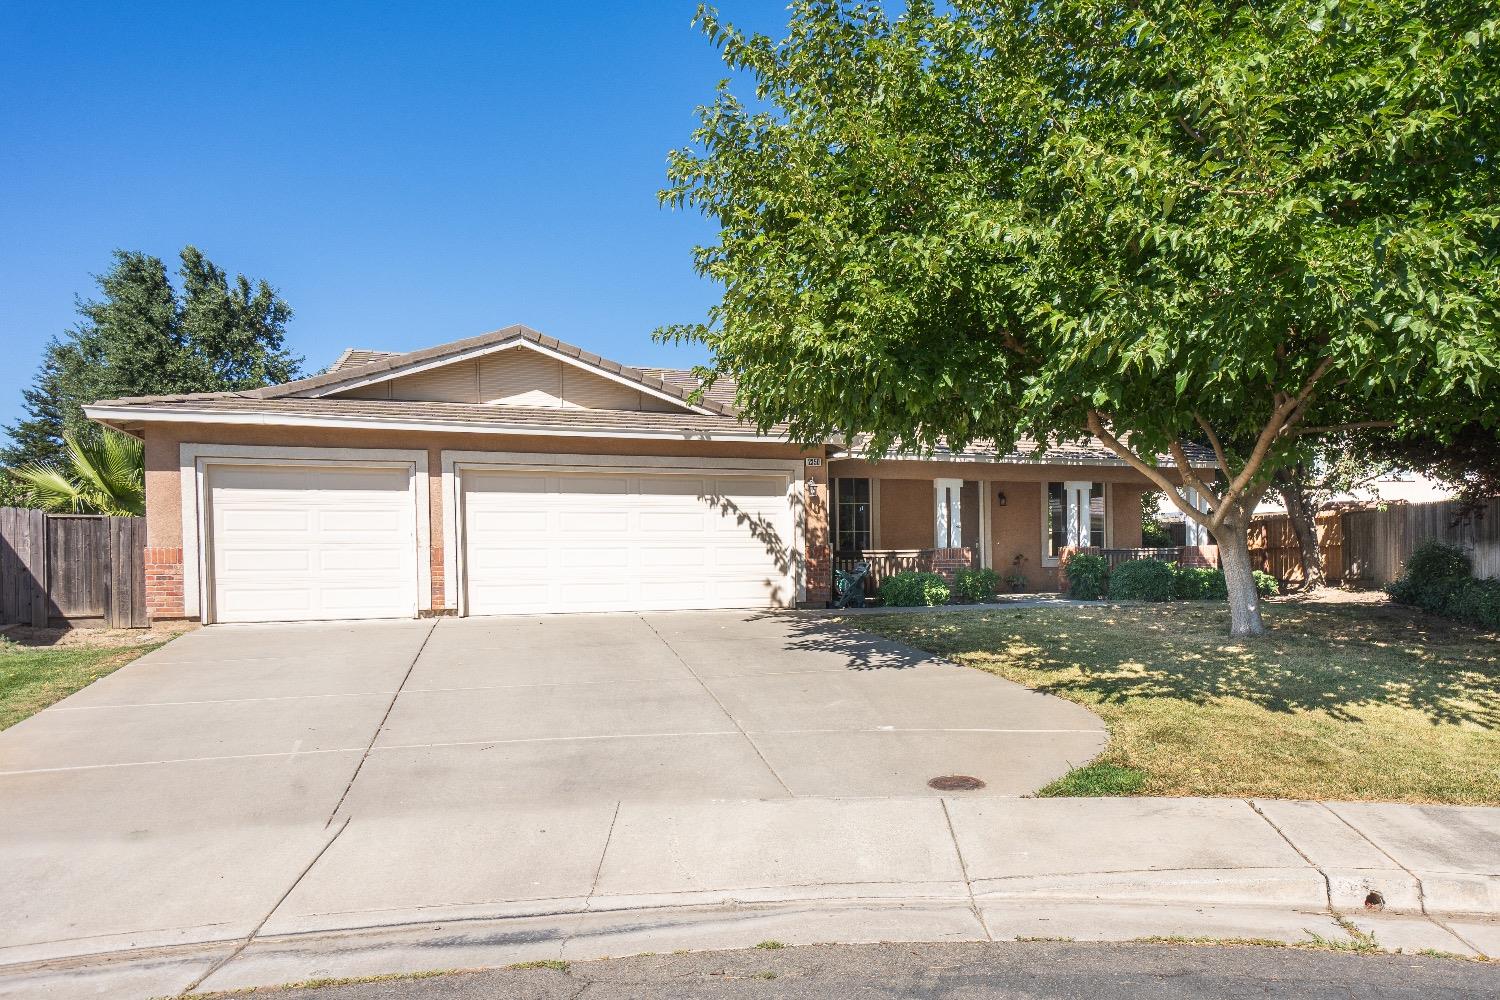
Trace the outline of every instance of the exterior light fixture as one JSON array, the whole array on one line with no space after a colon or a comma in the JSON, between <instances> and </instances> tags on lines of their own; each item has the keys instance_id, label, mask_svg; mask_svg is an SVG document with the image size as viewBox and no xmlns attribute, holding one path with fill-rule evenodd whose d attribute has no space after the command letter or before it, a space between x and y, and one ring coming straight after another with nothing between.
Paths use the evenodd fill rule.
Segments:
<instances>
[{"instance_id":1,"label":"exterior light fixture","mask_svg":"<svg viewBox=\"0 0 1500 1000\"><path fill-rule=\"evenodd\" d=\"M999 506L1003 507L1007 505L1007 498L1003 490L1002 490L997 493L996 501Z\"/></svg>"}]
</instances>

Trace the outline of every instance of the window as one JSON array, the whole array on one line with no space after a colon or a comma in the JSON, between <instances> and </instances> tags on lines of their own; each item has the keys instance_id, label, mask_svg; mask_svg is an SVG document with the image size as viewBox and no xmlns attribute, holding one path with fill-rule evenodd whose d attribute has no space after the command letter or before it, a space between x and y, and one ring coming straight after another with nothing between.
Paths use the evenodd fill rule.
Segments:
<instances>
[{"instance_id":1,"label":"window","mask_svg":"<svg viewBox=\"0 0 1500 1000\"><path fill-rule=\"evenodd\" d=\"M872 525L870 480L866 478L840 478L835 480L835 551L842 553L857 553L872 546L871 524Z\"/></svg>"},{"instance_id":2,"label":"window","mask_svg":"<svg viewBox=\"0 0 1500 1000\"><path fill-rule=\"evenodd\" d=\"M1047 483L1047 501L1044 514L1043 562L1047 565L1057 565L1062 549L1067 546L1082 546L1105 547L1107 543L1105 487L1102 483L1079 482Z\"/></svg>"}]
</instances>

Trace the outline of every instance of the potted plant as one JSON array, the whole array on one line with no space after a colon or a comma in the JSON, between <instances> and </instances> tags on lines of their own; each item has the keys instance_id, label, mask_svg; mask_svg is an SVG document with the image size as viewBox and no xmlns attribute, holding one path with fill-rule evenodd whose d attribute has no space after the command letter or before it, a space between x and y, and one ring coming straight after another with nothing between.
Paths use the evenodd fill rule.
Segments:
<instances>
[{"instance_id":1,"label":"potted plant","mask_svg":"<svg viewBox=\"0 0 1500 1000\"><path fill-rule=\"evenodd\" d=\"M1027 561L1027 555L1018 552L1012 560L1012 570L1004 576L1004 580L1013 592L1022 592L1026 590L1028 583L1024 570L1024 566Z\"/></svg>"}]
</instances>

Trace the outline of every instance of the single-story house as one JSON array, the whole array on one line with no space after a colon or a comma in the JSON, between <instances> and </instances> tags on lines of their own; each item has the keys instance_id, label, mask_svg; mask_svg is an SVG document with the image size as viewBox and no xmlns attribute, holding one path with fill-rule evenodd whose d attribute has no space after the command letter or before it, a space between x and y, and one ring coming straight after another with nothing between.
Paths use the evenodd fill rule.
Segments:
<instances>
[{"instance_id":1,"label":"single-story house","mask_svg":"<svg viewBox=\"0 0 1500 1000\"><path fill-rule=\"evenodd\" d=\"M996 454L981 448L870 461L836 441L805 448L788 442L777 427L761 435L737 416L732 386L720 383L695 402L692 372L625 366L517 326L407 354L349 349L325 374L251 391L107 400L86 408L91 418L145 440L148 604L152 617L237 622L587 611L768 607L827 602L836 564L864 557L881 570L979 565L1024 573L1030 589L1056 589L1058 554L1067 545L1131 548L1141 544L1141 497L1149 483L1096 442Z\"/></svg>"}]
</instances>

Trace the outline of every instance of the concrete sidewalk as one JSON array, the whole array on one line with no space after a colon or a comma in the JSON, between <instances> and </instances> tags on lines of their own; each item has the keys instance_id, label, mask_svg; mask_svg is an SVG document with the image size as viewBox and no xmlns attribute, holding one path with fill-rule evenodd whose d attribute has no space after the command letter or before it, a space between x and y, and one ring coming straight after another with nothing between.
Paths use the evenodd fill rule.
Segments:
<instances>
[{"instance_id":1,"label":"concrete sidewalk","mask_svg":"<svg viewBox=\"0 0 1500 1000\"><path fill-rule=\"evenodd\" d=\"M305 860L278 900L250 929L208 926L175 932L177 944L132 950L129 942L60 942L0 949L0 997L149 996L321 978L753 945L768 938L790 943L1061 938L1116 940L1162 937L1356 940L1366 934L1384 949L1500 956L1500 809L1205 799L954 798L819 798L673 803L628 801L587 807L513 808L490 802L466 815L447 813L442 831L415 815L351 816L301 844ZM232 898L235 875L217 891Z\"/></svg>"}]
</instances>

